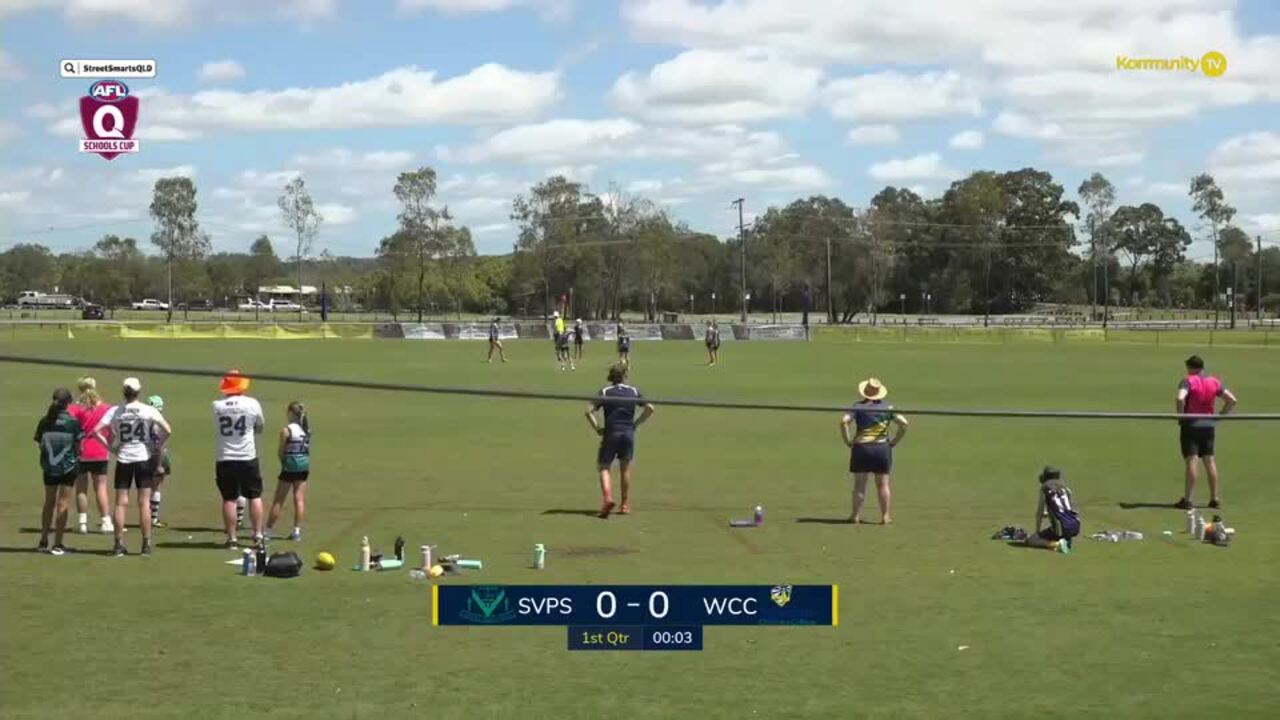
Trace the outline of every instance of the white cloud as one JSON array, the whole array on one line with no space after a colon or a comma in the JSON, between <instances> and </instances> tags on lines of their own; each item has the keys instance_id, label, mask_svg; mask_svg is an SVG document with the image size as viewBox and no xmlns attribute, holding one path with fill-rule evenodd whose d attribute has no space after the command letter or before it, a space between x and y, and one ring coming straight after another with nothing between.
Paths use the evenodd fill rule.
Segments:
<instances>
[{"instance_id":1,"label":"white cloud","mask_svg":"<svg viewBox=\"0 0 1280 720\"><path fill-rule=\"evenodd\" d=\"M458 151L443 150L443 159L476 162L518 161L532 163L553 164L620 153L622 147L639 136L644 128L637 123L624 118L595 120L557 119L535 124L521 125L505 129L491 135L482 141Z\"/></svg>"},{"instance_id":2,"label":"white cloud","mask_svg":"<svg viewBox=\"0 0 1280 720\"><path fill-rule=\"evenodd\" d=\"M372 151L357 153L345 148L330 148L328 149L295 155L291 163L301 168L308 168L349 172L356 170L376 172L403 170L409 169L415 160L415 156L412 152L400 150L390 151Z\"/></svg>"},{"instance_id":3,"label":"white cloud","mask_svg":"<svg viewBox=\"0 0 1280 720\"><path fill-rule=\"evenodd\" d=\"M0 206L14 206L23 204L29 201L31 197L31 192L27 190L18 190L16 191L0 191Z\"/></svg>"},{"instance_id":4,"label":"white cloud","mask_svg":"<svg viewBox=\"0 0 1280 720\"><path fill-rule=\"evenodd\" d=\"M320 213L324 220L324 224L334 226L340 226L349 225L355 222L359 215L353 207L337 203L322 203L316 205L316 210Z\"/></svg>"},{"instance_id":5,"label":"white cloud","mask_svg":"<svg viewBox=\"0 0 1280 720\"><path fill-rule=\"evenodd\" d=\"M867 145L890 144L897 142L900 138L898 130L893 125L868 125L855 127L849 130L846 140L848 145Z\"/></svg>"},{"instance_id":6,"label":"white cloud","mask_svg":"<svg viewBox=\"0 0 1280 720\"><path fill-rule=\"evenodd\" d=\"M1277 200L1280 196L1280 131L1258 131L1232 137L1220 143L1211 154L1208 161L1208 170L1215 178L1224 192L1227 202L1235 206L1244 214L1268 214L1276 212Z\"/></svg>"},{"instance_id":7,"label":"white cloud","mask_svg":"<svg viewBox=\"0 0 1280 720\"><path fill-rule=\"evenodd\" d=\"M0 80L4 81L22 79L26 74L25 70L12 53L0 48Z\"/></svg>"},{"instance_id":8,"label":"white cloud","mask_svg":"<svg viewBox=\"0 0 1280 720\"><path fill-rule=\"evenodd\" d=\"M911 180L950 180L960 176L961 172L945 165L939 153L926 153L903 159L895 159L872 164L868 169L868 175L875 180L885 182L899 182Z\"/></svg>"},{"instance_id":9,"label":"white cloud","mask_svg":"<svg viewBox=\"0 0 1280 720\"><path fill-rule=\"evenodd\" d=\"M448 15L458 15L474 13L491 13L511 10L520 7L530 7L540 10L544 16L555 19L564 18L571 14L575 0L396 0L396 8L401 14L409 15L425 11L430 11Z\"/></svg>"},{"instance_id":10,"label":"white cloud","mask_svg":"<svg viewBox=\"0 0 1280 720\"><path fill-rule=\"evenodd\" d=\"M511 229L513 227L508 223L493 223L477 226L471 229L473 234L487 234L503 232Z\"/></svg>"},{"instance_id":11,"label":"white cloud","mask_svg":"<svg viewBox=\"0 0 1280 720\"><path fill-rule=\"evenodd\" d=\"M1064 134L1062 128L1058 124L1050 122L1040 122L1019 113L1006 111L999 114L993 124L993 128L996 132L1013 137L1028 139L1051 140L1062 138Z\"/></svg>"},{"instance_id":12,"label":"white cloud","mask_svg":"<svg viewBox=\"0 0 1280 720\"><path fill-rule=\"evenodd\" d=\"M956 149L980 149L984 146L985 140L985 136L981 131L973 130L966 130L958 133L952 136L949 141L949 147Z\"/></svg>"},{"instance_id":13,"label":"white cloud","mask_svg":"<svg viewBox=\"0 0 1280 720\"><path fill-rule=\"evenodd\" d=\"M213 61L204 63L198 73L198 80L215 83L222 82L231 82L246 77L246 71L243 65L234 60L228 60Z\"/></svg>"},{"instance_id":14,"label":"white cloud","mask_svg":"<svg viewBox=\"0 0 1280 720\"><path fill-rule=\"evenodd\" d=\"M589 184L594 177L599 167L594 164L586 164L584 165L565 165L548 168L543 174L546 177L561 176L571 181L585 184Z\"/></svg>"},{"instance_id":15,"label":"white cloud","mask_svg":"<svg viewBox=\"0 0 1280 720\"><path fill-rule=\"evenodd\" d=\"M60 9L67 21L83 27L90 27L103 20L122 20L148 26L171 27L190 25L198 21L213 20L222 22L241 21L247 17L264 16L264 4L256 0L6 0L0 3L0 17L46 8ZM337 0L278 0L270 5L274 18L300 22L304 24L333 19L337 13Z\"/></svg>"},{"instance_id":16,"label":"white cloud","mask_svg":"<svg viewBox=\"0 0 1280 720\"><path fill-rule=\"evenodd\" d=\"M829 83L824 90L832 116L838 119L865 122L895 122L963 116L976 116L982 111L976 84L953 71L923 73L913 76L890 70L882 72L835 80Z\"/></svg>"},{"instance_id":17,"label":"white cloud","mask_svg":"<svg viewBox=\"0 0 1280 720\"><path fill-rule=\"evenodd\" d=\"M626 73L616 81L611 91L612 100L625 112L661 122L715 123L744 123L790 117L802 114L812 102L822 75L820 70L750 51L691 50L653 67L646 75Z\"/></svg>"},{"instance_id":18,"label":"white cloud","mask_svg":"<svg viewBox=\"0 0 1280 720\"><path fill-rule=\"evenodd\" d=\"M446 124L480 124L520 120L543 111L560 95L560 76L554 72L524 72L488 63L460 76L438 80L434 72L411 67L396 68L375 78L326 87L252 91L208 90L189 95L175 95L160 91L147 98L146 124L186 133L295 129L339 129ZM75 137L81 132L78 117L66 117L51 129L58 134Z\"/></svg>"},{"instance_id":19,"label":"white cloud","mask_svg":"<svg viewBox=\"0 0 1280 720\"><path fill-rule=\"evenodd\" d=\"M772 188L785 188L795 190L816 190L828 187L832 184L831 178L822 169L812 165L801 165L797 166L774 168L746 168L729 172L726 178L734 184L766 185Z\"/></svg>"},{"instance_id":20,"label":"white cloud","mask_svg":"<svg viewBox=\"0 0 1280 720\"><path fill-rule=\"evenodd\" d=\"M1144 153L1135 151L1130 151L1098 156L1093 158L1087 159L1083 164L1104 168L1119 167L1129 166L1138 164L1144 159Z\"/></svg>"},{"instance_id":21,"label":"white cloud","mask_svg":"<svg viewBox=\"0 0 1280 720\"><path fill-rule=\"evenodd\" d=\"M49 103L40 102L42 103L36 103L25 108L23 112L27 117L35 119L51 119L56 117L59 113L58 108Z\"/></svg>"},{"instance_id":22,"label":"white cloud","mask_svg":"<svg viewBox=\"0 0 1280 720\"><path fill-rule=\"evenodd\" d=\"M626 186L626 192L634 194L658 193L664 188L664 181L656 179L642 179L633 181Z\"/></svg>"}]
</instances>

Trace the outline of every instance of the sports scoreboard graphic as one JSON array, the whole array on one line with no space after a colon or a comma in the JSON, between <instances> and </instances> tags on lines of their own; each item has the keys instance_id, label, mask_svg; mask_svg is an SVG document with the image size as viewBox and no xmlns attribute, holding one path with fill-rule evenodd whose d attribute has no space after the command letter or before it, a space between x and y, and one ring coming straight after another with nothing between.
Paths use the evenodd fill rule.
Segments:
<instances>
[{"instance_id":1,"label":"sports scoreboard graphic","mask_svg":"<svg viewBox=\"0 0 1280 720\"><path fill-rule=\"evenodd\" d=\"M565 626L568 650L701 650L704 626L838 626L838 585L778 585L651 586L647 585L437 585L432 588L432 624L436 626Z\"/></svg>"}]
</instances>

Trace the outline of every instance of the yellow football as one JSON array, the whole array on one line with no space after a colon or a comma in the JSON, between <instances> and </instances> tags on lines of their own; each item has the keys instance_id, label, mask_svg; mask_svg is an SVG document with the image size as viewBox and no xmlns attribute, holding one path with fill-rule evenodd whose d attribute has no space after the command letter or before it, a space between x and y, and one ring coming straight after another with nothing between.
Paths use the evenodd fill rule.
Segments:
<instances>
[{"instance_id":1,"label":"yellow football","mask_svg":"<svg viewBox=\"0 0 1280 720\"><path fill-rule=\"evenodd\" d=\"M437 564L432 566L428 571L428 575L432 578L437 578L443 575L444 572L442 566Z\"/></svg>"},{"instance_id":2,"label":"yellow football","mask_svg":"<svg viewBox=\"0 0 1280 720\"><path fill-rule=\"evenodd\" d=\"M336 565L336 558L330 552L320 552L316 557L316 569L321 570L332 570Z\"/></svg>"}]
</instances>

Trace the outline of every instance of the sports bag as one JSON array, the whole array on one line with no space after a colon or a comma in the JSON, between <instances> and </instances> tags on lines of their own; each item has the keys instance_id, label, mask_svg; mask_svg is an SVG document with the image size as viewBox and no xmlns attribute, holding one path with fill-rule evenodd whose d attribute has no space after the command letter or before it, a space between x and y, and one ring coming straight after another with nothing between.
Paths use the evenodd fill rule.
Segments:
<instances>
[{"instance_id":1,"label":"sports bag","mask_svg":"<svg viewBox=\"0 0 1280 720\"><path fill-rule=\"evenodd\" d=\"M272 554L267 561L264 574L269 577L289 578L298 576L301 572L303 564L301 559L294 551Z\"/></svg>"}]
</instances>

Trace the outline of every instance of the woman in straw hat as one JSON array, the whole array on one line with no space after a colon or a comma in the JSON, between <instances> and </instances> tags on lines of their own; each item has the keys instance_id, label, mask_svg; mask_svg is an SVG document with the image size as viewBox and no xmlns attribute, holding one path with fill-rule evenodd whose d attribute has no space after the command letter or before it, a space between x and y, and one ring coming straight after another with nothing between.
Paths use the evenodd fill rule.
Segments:
<instances>
[{"instance_id":1,"label":"woman in straw hat","mask_svg":"<svg viewBox=\"0 0 1280 720\"><path fill-rule=\"evenodd\" d=\"M888 388L875 377L859 382L858 391L861 398L841 420L842 439L851 449L850 469L854 479L853 506L850 523L861 523L861 511L865 501L868 475L874 475L881 511L881 524L892 523L890 508L891 503L890 474L892 463L892 449L903 439L908 429L908 421L885 402L888 392ZM891 425L896 429L890 438Z\"/></svg>"}]
</instances>

